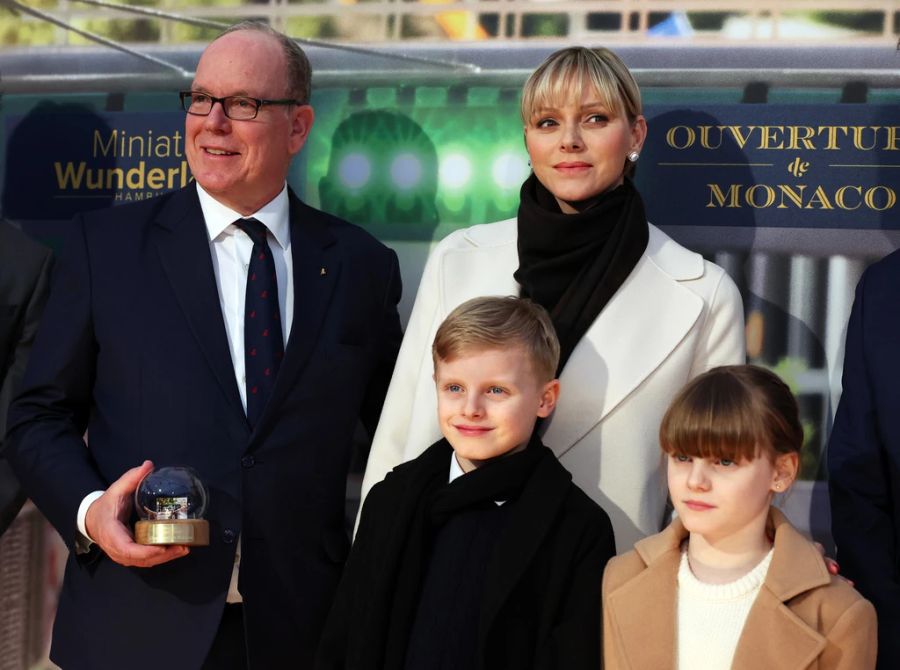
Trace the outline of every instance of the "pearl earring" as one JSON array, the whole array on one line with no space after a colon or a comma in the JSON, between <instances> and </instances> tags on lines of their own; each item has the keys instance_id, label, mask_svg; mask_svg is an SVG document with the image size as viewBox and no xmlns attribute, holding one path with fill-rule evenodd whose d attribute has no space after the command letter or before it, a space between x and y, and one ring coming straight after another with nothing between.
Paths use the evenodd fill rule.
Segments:
<instances>
[{"instance_id":1,"label":"pearl earring","mask_svg":"<svg viewBox=\"0 0 900 670\"><path fill-rule=\"evenodd\" d=\"M774 488L778 491L780 491L782 487L782 483L780 482L776 482L774 486Z\"/></svg>"},{"instance_id":2,"label":"pearl earring","mask_svg":"<svg viewBox=\"0 0 900 670\"><path fill-rule=\"evenodd\" d=\"M639 157L639 153L636 151L632 151L627 155L627 159L632 163L638 162L637 161Z\"/></svg>"}]
</instances>

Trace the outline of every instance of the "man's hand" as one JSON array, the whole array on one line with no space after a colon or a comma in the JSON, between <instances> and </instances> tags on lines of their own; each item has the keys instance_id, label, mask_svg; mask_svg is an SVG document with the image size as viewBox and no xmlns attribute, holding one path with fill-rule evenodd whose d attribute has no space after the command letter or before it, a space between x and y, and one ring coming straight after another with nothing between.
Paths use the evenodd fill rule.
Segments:
<instances>
[{"instance_id":1,"label":"man's hand","mask_svg":"<svg viewBox=\"0 0 900 670\"><path fill-rule=\"evenodd\" d=\"M104 494L90 505L85 517L85 527L90 538L114 561L124 566L150 567L188 555L188 548L180 545L166 546L153 546L136 544L132 531L126 524L130 517L133 504L133 494L143 477L153 470L153 462L145 461L141 466L130 469L108 487Z\"/></svg>"}]
</instances>

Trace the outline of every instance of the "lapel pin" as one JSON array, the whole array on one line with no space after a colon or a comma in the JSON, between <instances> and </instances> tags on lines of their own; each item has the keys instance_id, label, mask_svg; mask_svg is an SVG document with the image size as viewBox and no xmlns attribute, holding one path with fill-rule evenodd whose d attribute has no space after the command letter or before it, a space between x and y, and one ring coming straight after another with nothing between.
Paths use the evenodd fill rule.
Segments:
<instances>
[{"instance_id":1,"label":"lapel pin","mask_svg":"<svg viewBox=\"0 0 900 670\"><path fill-rule=\"evenodd\" d=\"M327 273L325 267L321 267L320 270L320 276L326 276Z\"/></svg>"}]
</instances>

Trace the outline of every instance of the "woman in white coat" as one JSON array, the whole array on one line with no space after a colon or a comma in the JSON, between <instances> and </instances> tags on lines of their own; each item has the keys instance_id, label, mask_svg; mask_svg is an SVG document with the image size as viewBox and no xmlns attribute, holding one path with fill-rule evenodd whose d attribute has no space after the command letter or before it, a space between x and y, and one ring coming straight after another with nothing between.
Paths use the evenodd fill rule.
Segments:
<instances>
[{"instance_id":1,"label":"woman in white coat","mask_svg":"<svg viewBox=\"0 0 900 670\"><path fill-rule=\"evenodd\" d=\"M553 53L530 77L523 90L522 109L525 137L533 173L523 184L518 218L456 231L436 245L426 265L367 464L363 495L393 467L417 455L439 438L430 344L438 326L451 310L469 298L486 295L524 295L548 308L561 341L561 397L555 413L541 425L543 441L572 473L575 482L611 516L619 551L628 550L636 540L659 531L665 523L666 485L657 439L659 423L672 397L691 378L715 366L744 362L743 305L735 285L722 269L683 247L646 221L642 200L629 178L646 136L639 89L624 63L609 50L574 47Z\"/></svg>"}]
</instances>

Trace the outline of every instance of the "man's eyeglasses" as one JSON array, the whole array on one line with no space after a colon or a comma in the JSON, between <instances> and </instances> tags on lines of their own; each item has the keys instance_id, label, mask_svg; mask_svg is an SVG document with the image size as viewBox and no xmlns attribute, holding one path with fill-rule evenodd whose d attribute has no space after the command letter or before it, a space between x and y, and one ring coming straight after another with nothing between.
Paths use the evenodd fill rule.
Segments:
<instances>
[{"instance_id":1,"label":"man's eyeglasses","mask_svg":"<svg viewBox=\"0 0 900 670\"><path fill-rule=\"evenodd\" d=\"M183 91L179 93L183 110L191 115L206 116L210 114L215 103L221 103L225 116L233 120L250 120L255 119L261 106L268 105L302 105L302 101L291 99L278 99L272 100L255 98L243 96L228 96L220 98L199 92L189 91Z\"/></svg>"}]
</instances>

